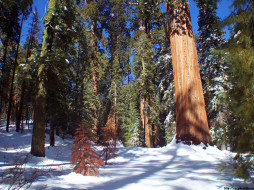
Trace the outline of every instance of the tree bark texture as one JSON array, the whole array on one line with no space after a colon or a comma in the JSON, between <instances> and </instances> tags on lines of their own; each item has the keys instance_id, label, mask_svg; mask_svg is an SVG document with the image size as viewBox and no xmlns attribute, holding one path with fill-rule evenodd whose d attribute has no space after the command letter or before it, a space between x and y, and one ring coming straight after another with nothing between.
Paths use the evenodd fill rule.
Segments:
<instances>
[{"instance_id":1,"label":"tree bark texture","mask_svg":"<svg viewBox=\"0 0 254 190\"><path fill-rule=\"evenodd\" d=\"M41 157L45 157L45 129L46 121L45 123L46 107L46 102L45 95L46 97L45 87L41 86L39 86L39 91L36 97L36 99L34 111L34 123L32 141L31 154L35 156Z\"/></svg>"},{"instance_id":2,"label":"tree bark texture","mask_svg":"<svg viewBox=\"0 0 254 190\"><path fill-rule=\"evenodd\" d=\"M95 97L97 98L98 94L98 76L97 67L98 67L96 55L97 53L97 40L95 39L97 26L96 24L96 20L92 20L91 27L91 46L92 50L91 61L91 65L92 83L92 89ZM98 134L98 121L97 123L98 115L98 107L97 105L93 103L92 105L93 111L93 115L95 119L94 124L94 129Z\"/></svg>"},{"instance_id":3,"label":"tree bark texture","mask_svg":"<svg viewBox=\"0 0 254 190\"><path fill-rule=\"evenodd\" d=\"M38 85L37 94L35 99L34 118L34 124L32 142L31 153L35 156L41 157L45 157L45 137L46 115L46 88L45 90L46 71L41 71L43 72L39 74L38 79ZM49 52L52 50L52 47L54 35L54 28L53 30L54 24L54 14L56 6L57 0L49 0L48 10L47 15L45 19L45 26L42 45L42 48L40 56L42 58ZM43 66L42 64L40 67L42 66L47 67L45 62Z\"/></svg>"},{"instance_id":4,"label":"tree bark texture","mask_svg":"<svg viewBox=\"0 0 254 190\"><path fill-rule=\"evenodd\" d=\"M21 95L19 103L17 116L16 121L16 132L19 132L20 130L21 122L23 113L24 99L26 88L26 84L24 80L22 83L22 88L21 93L20 97Z\"/></svg>"},{"instance_id":5,"label":"tree bark texture","mask_svg":"<svg viewBox=\"0 0 254 190\"><path fill-rule=\"evenodd\" d=\"M149 148L151 148L152 147L151 142L150 130L148 121L148 117L146 111L146 101L145 97L141 97L140 100L140 114L141 124L144 134L145 146Z\"/></svg>"},{"instance_id":6,"label":"tree bark texture","mask_svg":"<svg viewBox=\"0 0 254 190\"><path fill-rule=\"evenodd\" d=\"M173 2L172 0L167 5L167 12L169 23L169 28L171 48L173 68L175 88L176 108L176 136L177 142L182 142L188 144L197 144L202 143L207 144L211 144L211 138L209 133L209 129L202 86L200 76L195 42L192 28L188 3L180 3L175 6L169 4Z\"/></svg>"}]
</instances>

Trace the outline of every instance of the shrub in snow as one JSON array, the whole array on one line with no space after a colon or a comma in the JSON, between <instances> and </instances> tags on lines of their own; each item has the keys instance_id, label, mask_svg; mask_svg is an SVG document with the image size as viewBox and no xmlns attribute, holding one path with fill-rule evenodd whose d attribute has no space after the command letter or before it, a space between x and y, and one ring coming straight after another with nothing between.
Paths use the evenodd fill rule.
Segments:
<instances>
[{"instance_id":1,"label":"shrub in snow","mask_svg":"<svg viewBox=\"0 0 254 190\"><path fill-rule=\"evenodd\" d=\"M236 154L232 163L225 164L221 164L219 165L219 169L221 172L225 170L225 169L229 169L233 174L236 178L241 178L245 180L245 181L249 181L253 183L254 183L254 182L252 178L253 177L252 174L254 170L254 159L253 154Z\"/></svg>"},{"instance_id":2,"label":"shrub in snow","mask_svg":"<svg viewBox=\"0 0 254 190\"><path fill-rule=\"evenodd\" d=\"M30 160L31 159L30 154L28 154L24 157L26 158L20 158L20 156L17 156L12 165L14 165L8 171L3 173L1 177L0 175L0 186L6 186L9 190L20 189L22 188L27 189L31 187L32 183L38 179L40 175L41 175L37 169L34 169L30 172L26 171L26 165Z\"/></svg>"},{"instance_id":3,"label":"shrub in snow","mask_svg":"<svg viewBox=\"0 0 254 190\"><path fill-rule=\"evenodd\" d=\"M106 166L109 159L117 157L117 153L116 153L118 150L116 146L117 142L116 137L115 139L116 135L117 134L113 134L115 133L107 127L106 127L103 129L102 138L100 142L100 145L104 146L103 147L101 154L101 156L103 159L105 163Z\"/></svg>"},{"instance_id":4,"label":"shrub in snow","mask_svg":"<svg viewBox=\"0 0 254 190\"><path fill-rule=\"evenodd\" d=\"M104 163L103 161L97 153L96 144L95 142L97 141L96 137L93 133L91 129L89 129L88 125L80 125L77 129L74 137L74 141L72 149L71 160L71 164L74 165L74 172L89 176L99 176L99 167L104 167Z\"/></svg>"}]
</instances>

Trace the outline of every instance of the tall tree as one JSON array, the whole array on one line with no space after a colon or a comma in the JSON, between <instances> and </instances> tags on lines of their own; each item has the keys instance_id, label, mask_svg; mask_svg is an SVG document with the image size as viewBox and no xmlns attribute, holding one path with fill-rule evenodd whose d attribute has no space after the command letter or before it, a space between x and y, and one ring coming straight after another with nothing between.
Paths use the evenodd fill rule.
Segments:
<instances>
[{"instance_id":1,"label":"tall tree","mask_svg":"<svg viewBox=\"0 0 254 190\"><path fill-rule=\"evenodd\" d=\"M35 78L36 72L35 74L36 67L35 69L35 64L38 60L39 52L39 38L40 26L37 8L35 6L35 8L32 13L32 22L29 27L29 33L23 49L25 50L23 57L24 57L22 64L20 64L18 68L19 70L18 75L17 84L20 88L18 96L20 97L18 101L16 103L17 106L16 131L20 131L22 117L24 114L24 109L26 112L26 120L30 120L29 113L29 104L31 108L31 106L32 98L34 94L35 83L36 77Z\"/></svg>"},{"instance_id":2,"label":"tall tree","mask_svg":"<svg viewBox=\"0 0 254 190\"><path fill-rule=\"evenodd\" d=\"M21 35L22 31L23 21L28 18L26 17L30 14L32 3L34 2L31 0L23 0L25 1L17 2L16 1L16 6L18 14L18 17L21 17L21 22L19 28L18 38L16 42L17 44L16 50L15 51L15 55L14 62L12 70L11 84L9 92L9 100L7 114L7 119L6 130L8 133L9 129L10 118L12 107L12 99L13 93L14 83L16 68L18 64L18 59L20 43Z\"/></svg>"},{"instance_id":3,"label":"tall tree","mask_svg":"<svg viewBox=\"0 0 254 190\"><path fill-rule=\"evenodd\" d=\"M35 100L34 115L34 124L32 141L31 152L34 156L45 157L45 137L46 115L46 90L45 86L46 74L45 70L46 66L46 61L39 66L38 75L38 83L37 92ZM54 35L55 20L54 15L56 9L57 1L58 0L50 0L48 6L47 16L45 18L45 26L42 45L42 49L41 52L40 57L45 60L47 53L51 52L52 50L53 41Z\"/></svg>"},{"instance_id":4,"label":"tall tree","mask_svg":"<svg viewBox=\"0 0 254 190\"><path fill-rule=\"evenodd\" d=\"M228 110L228 106L226 102L225 95L229 88L230 84L227 78L226 72L228 67L225 59L217 50L221 49L224 42L222 38L223 33L219 25L220 21L216 14L217 4L217 0L212 0L208 1L198 1L197 5L199 8L199 16L198 27L199 34L197 42L198 49L199 63L200 68L201 76L204 92L209 125L213 135L212 137L214 141L221 145L227 144L225 135L227 131L227 119L229 111Z\"/></svg>"},{"instance_id":5,"label":"tall tree","mask_svg":"<svg viewBox=\"0 0 254 190\"><path fill-rule=\"evenodd\" d=\"M108 83L107 96L106 98L108 107L106 112L107 118L106 122L104 126L106 131L112 131L114 142L119 138L119 103L120 89L126 76L126 67L128 64L128 60L129 60L127 51L129 38L128 19L127 9L126 2L122 0L111 0L109 1L105 1L104 7L105 7L103 14L104 14L106 19L103 23L105 30L109 36L108 50L110 55L108 69L106 73L107 74L105 80ZM111 128L109 130L105 128Z\"/></svg>"},{"instance_id":6,"label":"tall tree","mask_svg":"<svg viewBox=\"0 0 254 190\"><path fill-rule=\"evenodd\" d=\"M189 144L197 144L201 143L208 144L212 144L211 137L210 137L204 98L198 64L197 52L193 33L188 2L184 0L182 1L177 1L169 0L166 6L169 23L169 28L170 42L172 57L174 77L176 106L176 136L177 142L181 142Z\"/></svg>"},{"instance_id":7,"label":"tall tree","mask_svg":"<svg viewBox=\"0 0 254 190\"><path fill-rule=\"evenodd\" d=\"M0 118L3 110L4 112L5 110L6 105L8 102L8 95L10 82L11 70L12 65L13 61L12 59L16 55L12 53L16 51L15 50L19 38L20 28L20 22L19 24L20 19L20 15L21 11L20 7L22 3L23 2L18 2L5 0L0 2L0 8L1 12L0 21L0 28L1 34L0 32L1 41L3 44L3 55L1 61L1 69L0 90L0 95L1 97L0 102Z\"/></svg>"},{"instance_id":8,"label":"tall tree","mask_svg":"<svg viewBox=\"0 0 254 190\"><path fill-rule=\"evenodd\" d=\"M231 28L231 35L224 50L225 56L229 64L229 80L232 85L228 95L230 108L232 112L230 116L228 136L229 138L231 150L238 152L234 158L234 165L233 172L236 177L244 178L246 180L251 180L251 171L253 170L254 162L253 158L254 152L254 119L254 65L254 1L250 0L234 0L231 6L233 8L231 13L224 22Z\"/></svg>"},{"instance_id":9,"label":"tall tree","mask_svg":"<svg viewBox=\"0 0 254 190\"><path fill-rule=\"evenodd\" d=\"M233 116L230 122L229 132L232 149L241 153L245 153L248 152L253 154L254 150L254 142L253 144L254 135L253 130L254 124L253 120L254 116L254 68L254 20L254 2L247 0L239 1L241 0L234 0L232 6L234 8L232 12L226 20L228 24L233 26L232 30L232 34L228 42L227 48L224 50L226 53L226 57L230 64L229 73L229 78L232 84L232 87L229 92L230 106L233 112Z\"/></svg>"},{"instance_id":10,"label":"tall tree","mask_svg":"<svg viewBox=\"0 0 254 190\"><path fill-rule=\"evenodd\" d=\"M141 125L143 130L144 140L144 146L151 147L160 145L159 131L160 131L158 120L158 111L156 99L155 78L155 63L157 55L156 54L156 34L158 34L160 30L160 18L161 14L159 6L159 1L138 1L136 10L135 8L134 27L136 24L136 31L133 37L133 41L132 45L134 57L134 74L139 85L140 100L139 104L140 118Z\"/></svg>"},{"instance_id":11,"label":"tall tree","mask_svg":"<svg viewBox=\"0 0 254 190\"><path fill-rule=\"evenodd\" d=\"M98 66L99 68L98 58L99 54L98 49L98 40L99 34L97 25L99 20L99 7L100 3L96 0L91 0L86 2L85 8L84 12L86 17L89 19L90 23L90 51L90 62L91 76L92 90L95 98L98 99ZM95 103L92 103L94 119L94 130L98 132L98 113L99 109L98 106L98 102L93 102Z\"/></svg>"}]
</instances>

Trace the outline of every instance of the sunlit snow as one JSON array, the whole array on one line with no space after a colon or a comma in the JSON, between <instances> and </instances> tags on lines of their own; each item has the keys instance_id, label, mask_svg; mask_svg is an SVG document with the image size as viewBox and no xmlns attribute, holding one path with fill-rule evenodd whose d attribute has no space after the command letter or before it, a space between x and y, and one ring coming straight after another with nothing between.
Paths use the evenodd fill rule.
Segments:
<instances>
[{"instance_id":1,"label":"sunlit snow","mask_svg":"<svg viewBox=\"0 0 254 190\"><path fill-rule=\"evenodd\" d=\"M196 146L191 146L180 144L176 144L175 141L164 147L158 148L124 147L118 143L119 148L118 157L110 160L108 165L100 170L101 177L92 177L84 176L72 172L73 167L69 162L71 153L72 139L62 139L56 136L56 147L49 147L49 135L46 136L46 157L42 158L34 157L29 154L31 141L31 131L26 130L23 134L16 133L13 125L9 133L5 132L4 127L0 128L0 178L8 174L10 168L14 167L14 161L18 159L21 160L29 156L29 161L23 166L26 173L31 174L34 170L38 171L38 178L29 189L47 189L51 190L68 189L105 190L112 190L116 189L127 190L193 190L207 190L224 189L224 187L251 187L251 184L246 184L241 180L232 178L232 175L218 172L218 168L217 164L227 162L232 159L233 154L228 151L223 151L211 146L206 148L202 145ZM8 189L8 184L1 184L0 189Z\"/></svg>"}]
</instances>

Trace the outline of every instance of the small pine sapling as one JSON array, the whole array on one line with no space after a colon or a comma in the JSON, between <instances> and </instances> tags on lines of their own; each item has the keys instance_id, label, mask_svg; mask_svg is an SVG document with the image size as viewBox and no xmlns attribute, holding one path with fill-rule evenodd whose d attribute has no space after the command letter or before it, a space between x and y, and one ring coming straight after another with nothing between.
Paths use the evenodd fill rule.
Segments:
<instances>
[{"instance_id":1,"label":"small pine sapling","mask_svg":"<svg viewBox=\"0 0 254 190\"><path fill-rule=\"evenodd\" d=\"M101 154L101 156L104 160L106 166L108 164L108 160L112 158L114 158L118 156L116 152L118 151L118 148L116 146L117 142L116 135L114 130L110 130L110 128L108 127L106 127L103 129L102 138L100 142L100 145L104 146L103 147Z\"/></svg>"},{"instance_id":2,"label":"small pine sapling","mask_svg":"<svg viewBox=\"0 0 254 190\"><path fill-rule=\"evenodd\" d=\"M96 137L89 128L88 125L80 125L78 129L76 131L74 138L74 144L71 150L72 150L71 159L71 164L75 166L74 168L74 172L89 176L100 176L99 173L99 167L104 167L104 163L103 161L97 153L96 144Z\"/></svg>"}]
</instances>

